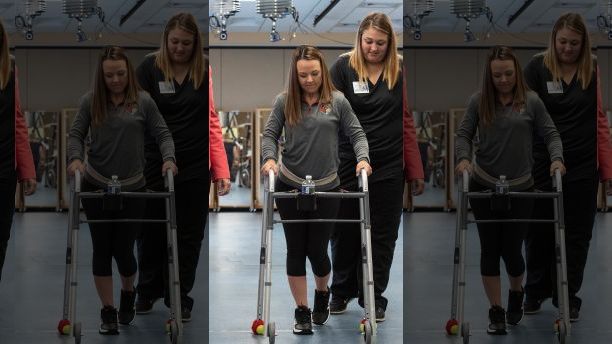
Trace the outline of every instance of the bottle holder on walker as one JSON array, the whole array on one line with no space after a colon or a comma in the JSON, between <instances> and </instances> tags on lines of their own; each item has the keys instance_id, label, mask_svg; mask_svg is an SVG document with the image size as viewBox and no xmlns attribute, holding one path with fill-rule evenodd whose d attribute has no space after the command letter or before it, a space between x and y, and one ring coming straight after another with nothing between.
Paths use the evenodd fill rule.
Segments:
<instances>
[{"instance_id":1,"label":"bottle holder on walker","mask_svg":"<svg viewBox=\"0 0 612 344\"><path fill-rule=\"evenodd\" d=\"M269 337L269 343L275 343L276 331L275 322L270 320L270 304L272 281L271 271L272 243L272 232L274 224L285 223L323 222L344 223L359 223L361 228L361 248L363 276L364 304L364 316L358 325L363 335L364 342L368 344L376 343L376 336L377 327L375 319L374 287L372 263L371 234L368 185L366 170L362 170L359 177L360 192L315 192L310 200L326 198L359 199L360 219L356 220L342 219L311 219L289 220L278 220L274 218L274 200L282 198L296 198L301 197L299 193L293 192L274 192L274 186L275 174L270 170L268 175L264 182L264 199L260 257L259 285L258 292L257 316L251 325L252 334Z\"/></svg>"},{"instance_id":2,"label":"bottle holder on walker","mask_svg":"<svg viewBox=\"0 0 612 344\"><path fill-rule=\"evenodd\" d=\"M76 344L82 343L82 326L76 317L78 250L78 236L80 223L107 223L112 222L135 223L166 223L170 300L170 316L164 325L172 344L181 344L183 340L183 331L181 315L181 308L178 256L177 244L174 181L172 173L166 173L167 192L121 192L117 195L110 196L100 192L81 192L81 172L77 170L70 183L69 223L67 240L63 316L59 323L57 328L60 334L74 337ZM102 199L110 209L119 209L122 198L164 199L166 206L166 219L112 219L84 220L80 218L80 200L88 198L97 198Z\"/></svg>"},{"instance_id":3,"label":"bottle holder on walker","mask_svg":"<svg viewBox=\"0 0 612 344\"><path fill-rule=\"evenodd\" d=\"M554 323L556 339L562 344L569 343L570 338L569 303L567 279L567 269L565 247L565 233L563 203L562 180L560 172L556 170L552 181L555 192L509 192L503 195L508 197L507 201L511 198L529 198L552 199L554 204L554 214L553 219L504 219L472 220L467 218L469 199L482 199L487 198L491 199L500 196L493 192L469 192L469 176L467 171L463 172L458 187L458 198L456 230L454 253L454 267L452 293L451 315L445 326L446 334L462 336L464 344L469 343L470 333L470 324L464 318L465 284L465 266L467 225L471 223L555 223L555 257L557 272L557 286L559 305L558 304L559 314Z\"/></svg>"}]
</instances>

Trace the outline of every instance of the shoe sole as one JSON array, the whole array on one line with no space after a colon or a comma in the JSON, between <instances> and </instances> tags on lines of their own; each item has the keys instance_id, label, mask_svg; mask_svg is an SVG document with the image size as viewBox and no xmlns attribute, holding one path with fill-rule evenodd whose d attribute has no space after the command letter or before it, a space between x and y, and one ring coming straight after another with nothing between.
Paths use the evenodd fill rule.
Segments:
<instances>
[{"instance_id":1,"label":"shoe sole","mask_svg":"<svg viewBox=\"0 0 612 344\"><path fill-rule=\"evenodd\" d=\"M99 333L102 335L118 335L119 333L119 331L117 330L101 330L100 328Z\"/></svg>"},{"instance_id":2,"label":"shoe sole","mask_svg":"<svg viewBox=\"0 0 612 344\"><path fill-rule=\"evenodd\" d=\"M513 322L508 322L507 320L507 324L514 326L515 326L519 325L523 318L525 313L523 311L523 314L521 316L518 320L519 321Z\"/></svg>"},{"instance_id":3,"label":"shoe sole","mask_svg":"<svg viewBox=\"0 0 612 344\"><path fill-rule=\"evenodd\" d=\"M507 331L505 330L491 330L487 329L487 333L491 335L507 335Z\"/></svg>"},{"instance_id":4,"label":"shoe sole","mask_svg":"<svg viewBox=\"0 0 612 344\"><path fill-rule=\"evenodd\" d=\"M332 311L330 306L330 314L336 315L345 313L347 310L349 304L353 299L354 298L350 298L345 304L343 309L341 310Z\"/></svg>"},{"instance_id":5,"label":"shoe sole","mask_svg":"<svg viewBox=\"0 0 612 344\"><path fill-rule=\"evenodd\" d=\"M192 319L190 318L185 319L187 318L185 318L183 318L181 319L183 323L190 322L191 322Z\"/></svg>"},{"instance_id":6,"label":"shoe sole","mask_svg":"<svg viewBox=\"0 0 612 344\"><path fill-rule=\"evenodd\" d=\"M539 310L533 310L529 311L525 310L524 313L526 315L530 315L537 314L541 312L541 309L537 309Z\"/></svg>"},{"instance_id":7,"label":"shoe sole","mask_svg":"<svg viewBox=\"0 0 612 344\"><path fill-rule=\"evenodd\" d=\"M138 308L136 305L135 308L136 314L142 314L140 315L147 314L148 314L154 311L153 310L155 304L159 299L158 297L151 302L151 306L149 309L143 310L138 310Z\"/></svg>"},{"instance_id":8,"label":"shoe sole","mask_svg":"<svg viewBox=\"0 0 612 344\"><path fill-rule=\"evenodd\" d=\"M293 333L297 335L312 335L313 333L313 331L311 330L297 330L293 329Z\"/></svg>"},{"instance_id":9,"label":"shoe sole","mask_svg":"<svg viewBox=\"0 0 612 344\"><path fill-rule=\"evenodd\" d=\"M376 321L378 323L383 322L387 319L385 318L377 318Z\"/></svg>"},{"instance_id":10,"label":"shoe sole","mask_svg":"<svg viewBox=\"0 0 612 344\"><path fill-rule=\"evenodd\" d=\"M329 320L331 312L328 309L326 320L322 322L317 322L313 321L312 320L313 324L321 326L322 325L323 325Z\"/></svg>"}]
</instances>

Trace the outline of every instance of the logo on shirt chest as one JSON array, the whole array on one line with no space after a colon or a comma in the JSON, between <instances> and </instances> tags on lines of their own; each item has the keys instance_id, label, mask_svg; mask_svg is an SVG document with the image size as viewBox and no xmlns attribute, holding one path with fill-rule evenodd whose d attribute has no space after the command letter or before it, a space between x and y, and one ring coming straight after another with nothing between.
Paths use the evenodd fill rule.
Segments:
<instances>
[{"instance_id":1,"label":"logo on shirt chest","mask_svg":"<svg viewBox=\"0 0 612 344\"><path fill-rule=\"evenodd\" d=\"M330 104L320 104L319 107L318 111L322 113L329 114L331 110L331 108Z\"/></svg>"}]
</instances>

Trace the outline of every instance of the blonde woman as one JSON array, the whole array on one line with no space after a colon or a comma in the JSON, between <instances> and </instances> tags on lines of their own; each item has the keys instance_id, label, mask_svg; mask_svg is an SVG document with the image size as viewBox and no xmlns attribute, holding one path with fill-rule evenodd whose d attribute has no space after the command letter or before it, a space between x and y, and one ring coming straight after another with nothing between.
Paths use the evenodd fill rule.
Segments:
<instances>
[{"instance_id":1,"label":"blonde woman","mask_svg":"<svg viewBox=\"0 0 612 344\"><path fill-rule=\"evenodd\" d=\"M411 122L402 120L408 112L403 100L404 87L401 63L401 56L397 54L396 38L388 16L381 13L372 13L364 18L360 25L353 50L341 56L331 68L331 74L335 87L346 96L367 136L370 149L371 162L374 172L369 180L372 229L372 245L376 315L377 321L384 321L388 301L383 295L387 285L400 223L404 177L403 165L415 167L406 174L416 194L423 193L423 172L416 141L413 135L406 137L410 142L403 142L403 130L414 131L414 127L402 129ZM332 314L343 313L351 299L357 297L362 306L360 259L360 237L358 226L351 224L337 224L332 237L332 255L333 265L332 300L330 306ZM353 176L351 164L354 159L351 147L346 138L341 138L339 148L340 165L339 172L341 189L357 191L357 182ZM358 218L358 206L356 200L342 200L339 218ZM413 153L406 157L406 165L403 156L403 146Z\"/></svg>"},{"instance_id":2,"label":"blonde woman","mask_svg":"<svg viewBox=\"0 0 612 344\"><path fill-rule=\"evenodd\" d=\"M190 321L194 300L189 294L194 285L203 237L209 186L207 159L208 138L207 134L209 117L204 114L210 111L206 100L208 84L206 62L203 51L203 38L194 16L188 13L178 13L168 20L162 36L159 50L147 56L136 71L141 87L149 93L157 105L174 139L179 174L175 180L178 250L179 254L182 321ZM138 255L139 265L137 313L144 314L151 312L155 301L163 297L169 306L165 225L149 225L142 232L138 242ZM162 162L160 153L153 140L149 139L145 147L146 159L145 175L147 180L147 188L153 190L163 190L163 181L157 171ZM162 201L147 202L147 216L154 217L165 213L165 207ZM216 176L221 195L229 192L229 176Z\"/></svg>"},{"instance_id":3,"label":"blonde woman","mask_svg":"<svg viewBox=\"0 0 612 344\"><path fill-rule=\"evenodd\" d=\"M563 185L564 201L567 267L570 321L578 321L582 302L577 295L581 288L595 217L598 180L608 183L608 190L612 190L612 147L609 136L609 126L602 106L598 67L592 54L589 36L584 20L578 13L568 13L561 16L554 25L547 50L534 56L525 69L524 74L527 83L541 98L560 134L563 145L563 153L567 170ZM532 224L529 229L526 240L527 275L525 289L525 314L537 313L546 298L552 297L553 304L557 305L554 254L554 233L552 225ZM536 138L533 148L535 187L542 190L552 190L552 185L545 170L548 157L542 138ZM534 216L540 218L552 218L552 202L538 200L535 204Z\"/></svg>"}]
</instances>

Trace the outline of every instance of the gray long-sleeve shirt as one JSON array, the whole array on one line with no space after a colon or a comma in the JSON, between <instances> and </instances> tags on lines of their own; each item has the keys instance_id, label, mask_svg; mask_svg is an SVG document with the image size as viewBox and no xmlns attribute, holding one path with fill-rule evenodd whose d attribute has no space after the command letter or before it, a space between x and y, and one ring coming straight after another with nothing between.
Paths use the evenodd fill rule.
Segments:
<instances>
[{"instance_id":1,"label":"gray long-sleeve shirt","mask_svg":"<svg viewBox=\"0 0 612 344\"><path fill-rule=\"evenodd\" d=\"M145 163L144 150L144 143L145 131L154 137L159 146L164 160L175 160L174 144L170 133L155 103L145 91L139 91L137 106L127 108L123 106L116 107L111 103L107 103L107 116L104 122L98 126L93 126L91 115L91 103L94 95L90 92L83 96L80 103L80 108L71 127L67 144L67 152L68 162L77 159L84 160L84 140L90 132L90 138L87 162L95 171L107 178L117 175L120 180L142 175ZM144 179L140 184L144 185Z\"/></svg>"},{"instance_id":2,"label":"gray long-sleeve shirt","mask_svg":"<svg viewBox=\"0 0 612 344\"><path fill-rule=\"evenodd\" d=\"M557 160L563 161L562 144L559 134L544 105L535 92L527 91L525 104L518 112L512 105L506 106L497 103L495 114L492 123L485 127L479 119L478 110L480 94L474 94L471 98L466 112L456 134L455 150L457 162L463 159L472 160L472 147L473 139L478 128L478 143L475 153L475 159L478 166L488 174L495 177L505 175L509 180L529 175L532 171L533 161L532 150L534 129L538 132L545 140L552 161Z\"/></svg>"},{"instance_id":3,"label":"gray long-sleeve shirt","mask_svg":"<svg viewBox=\"0 0 612 344\"><path fill-rule=\"evenodd\" d=\"M282 159L282 164L297 176L303 178L307 175L311 175L315 180L329 176L337 172L339 163L338 150L338 140L340 127L349 138L354 148L357 161L364 160L369 161L368 146L366 136L349 103L340 92L334 91L332 97L332 103L327 112L322 112L318 103L312 106L302 103L302 119L294 126L285 125L285 117L284 110L286 94L279 95L274 102L273 110L267 122L263 132L262 147L262 162L271 159L277 160L277 141L285 128L285 142Z\"/></svg>"}]
</instances>

